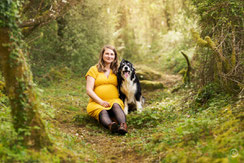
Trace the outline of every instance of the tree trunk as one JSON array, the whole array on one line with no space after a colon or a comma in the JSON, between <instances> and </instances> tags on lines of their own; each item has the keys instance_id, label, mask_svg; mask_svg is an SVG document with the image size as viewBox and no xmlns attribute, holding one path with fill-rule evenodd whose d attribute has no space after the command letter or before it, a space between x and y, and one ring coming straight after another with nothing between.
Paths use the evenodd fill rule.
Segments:
<instances>
[{"instance_id":1,"label":"tree trunk","mask_svg":"<svg viewBox=\"0 0 244 163\"><path fill-rule=\"evenodd\" d=\"M40 115L38 111L38 105L32 79L32 75L24 53L20 48L11 48L14 46L6 46L7 44L11 45L18 43L10 41L9 30L8 28L0 28L0 60L1 68L6 84L6 91L8 95L10 101L11 107L11 113L15 130L18 133L20 142L24 145L32 148L39 149L44 146L51 145L49 138L45 130L45 127L41 119Z\"/></svg>"},{"instance_id":2,"label":"tree trunk","mask_svg":"<svg viewBox=\"0 0 244 163\"><path fill-rule=\"evenodd\" d=\"M165 18L165 22L168 29L167 28L168 31L171 30L171 25L170 14L169 9L170 11L169 5L169 1L165 0L167 1L164 1L165 5L164 14Z\"/></svg>"}]
</instances>

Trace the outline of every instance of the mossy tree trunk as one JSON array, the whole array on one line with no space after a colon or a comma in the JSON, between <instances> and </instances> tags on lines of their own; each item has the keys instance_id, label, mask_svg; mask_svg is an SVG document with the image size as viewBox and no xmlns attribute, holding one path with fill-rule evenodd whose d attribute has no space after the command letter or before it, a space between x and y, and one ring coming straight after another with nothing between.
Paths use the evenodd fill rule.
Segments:
<instances>
[{"instance_id":1,"label":"mossy tree trunk","mask_svg":"<svg viewBox=\"0 0 244 163\"><path fill-rule=\"evenodd\" d=\"M12 45L18 43L10 41L9 28L0 28L0 58L1 68L6 84L6 90L10 101L11 107L11 112L13 120L14 127L19 135L20 141L24 145L32 148L39 149L45 146L51 145L49 138L45 130L45 127L38 112L38 105L32 79L32 74L31 72L25 56L25 52L19 48L12 48ZM15 50L15 53L12 51Z\"/></svg>"}]
</instances>

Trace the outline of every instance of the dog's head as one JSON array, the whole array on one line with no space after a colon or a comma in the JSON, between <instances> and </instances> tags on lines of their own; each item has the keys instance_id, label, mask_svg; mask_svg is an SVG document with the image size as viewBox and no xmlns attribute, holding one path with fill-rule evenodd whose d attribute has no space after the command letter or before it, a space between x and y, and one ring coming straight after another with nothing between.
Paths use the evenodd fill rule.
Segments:
<instances>
[{"instance_id":1,"label":"dog's head","mask_svg":"<svg viewBox=\"0 0 244 163\"><path fill-rule=\"evenodd\" d=\"M122 77L122 78L126 79L130 77L135 74L135 68L134 68L132 63L128 61L123 59L120 64L118 71Z\"/></svg>"}]
</instances>

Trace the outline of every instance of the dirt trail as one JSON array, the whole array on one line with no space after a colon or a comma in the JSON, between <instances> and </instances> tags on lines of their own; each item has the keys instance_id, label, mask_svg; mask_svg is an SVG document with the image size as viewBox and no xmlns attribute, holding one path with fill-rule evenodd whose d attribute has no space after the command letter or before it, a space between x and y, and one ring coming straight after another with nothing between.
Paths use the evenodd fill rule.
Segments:
<instances>
[{"instance_id":1,"label":"dirt trail","mask_svg":"<svg viewBox=\"0 0 244 163\"><path fill-rule=\"evenodd\" d=\"M121 136L116 134L112 134L106 129L101 126L96 126L97 124L96 123L92 124L88 124L88 125L96 127L92 129L84 124L82 126L75 124L72 120L74 116L80 114L80 111L69 111L65 114L68 116L63 116L62 110L57 117L56 121L60 122L55 125L63 132L77 137L80 141L84 141L89 149L95 151L98 155L96 162L102 162L131 163L131 162L135 163L139 163L148 162L147 157L139 155L139 153L133 149L133 147L128 143L132 139L125 136ZM176 75L164 75L162 80L168 89L171 87L182 78ZM157 90L148 92L144 90L143 92L146 99L152 98L152 94L161 90ZM133 129L129 127L129 132L133 132ZM94 162L94 160L88 160L88 162ZM145 106L149 105L146 101ZM82 113L86 114L85 111Z\"/></svg>"},{"instance_id":2,"label":"dirt trail","mask_svg":"<svg viewBox=\"0 0 244 163\"><path fill-rule=\"evenodd\" d=\"M81 140L85 141L87 145L91 149L95 151L100 155L97 159L98 162L105 162L128 163L132 162L137 163L141 163L145 162L145 158L144 158L136 153L127 143L127 139L125 136L121 136L116 134L112 134L104 129L103 128L104 132L92 130L85 127L80 126L70 123L60 123L58 126L62 131L68 134L73 134L71 135L76 136ZM95 160L87 160L92 162Z\"/></svg>"},{"instance_id":3,"label":"dirt trail","mask_svg":"<svg viewBox=\"0 0 244 163\"><path fill-rule=\"evenodd\" d=\"M180 82L182 79L183 78L179 75L165 74L163 74L162 77L161 82L168 88L169 88Z\"/></svg>"}]
</instances>

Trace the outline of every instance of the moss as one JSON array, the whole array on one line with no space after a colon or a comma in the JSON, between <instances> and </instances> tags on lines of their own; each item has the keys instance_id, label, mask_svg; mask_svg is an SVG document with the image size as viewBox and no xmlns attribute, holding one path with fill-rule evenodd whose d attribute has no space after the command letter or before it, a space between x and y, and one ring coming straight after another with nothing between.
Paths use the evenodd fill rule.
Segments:
<instances>
[{"instance_id":1,"label":"moss","mask_svg":"<svg viewBox=\"0 0 244 163\"><path fill-rule=\"evenodd\" d=\"M195 29L191 29L191 31L193 38L196 42L197 44L204 47L205 46L207 46L208 42L200 37L200 34L197 32L193 30Z\"/></svg>"},{"instance_id":2,"label":"moss","mask_svg":"<svg viewBox=\"0 0 244 163\"><path fill-rule=\"evenodd\" d=\"M236 53L234 48L233 46L231 58L231 63L233 69L236 65Z\"/></svg>"},{"instance_id":3,"label":"moss","mask_svg":"<svg viewBox=\"0 0 244 163\"><path fill-rule=\"evenodd\" d=\"M13 123L14 127L20 138L19 142L28 147L38 149L42 148L43 146L47 146L51 144L42 121L38 112L38 109L36 95L34 89L34 84L32 80L32 74L29 66L25 57L26 55L25 47L18 36L19 32L14 33L14 31L9 32L9 29L0 29L0 33L1 37L0 41L1 61L1 69L3 73L4 78L6 82L6 91L8 95L10 101L11 109L11 114L13 119ZM2 46L4 43L9 45L7 46ZM13 42L10 38L15 39Z\"/></svg>"},{"instance_id":4,"label":"moss","mask_svg":"<svg viewBox=\"0 0 244 163\"><path fill-rule=\"evenodd\" d=\"M0 97L4 95L2 94L5 94L5 83L2 81L0 81Z\"/></svg>"},{"instance_id":5,"label":"moss","mask_svg":"<svg viewBox=\"0 0 244 163\"><path fill-rule=\"evenodd\" d=\"M164 87L163 83L156 81L141 80L140 82L142 89L152 90L157 89L163 89Z\"/></svg>"},{"instance_id":6,"label":"moss","mask_svg":"<svg viewBox=\"0 0 244 163\"><path fill-rule=\"evenodd\" d=\"M136 67L136 73L138 78L142 80L157 80L161 78L163 76L158 72L156 71L144 66L139 65L134 67Z\"/></svg>"}]
</instances>

